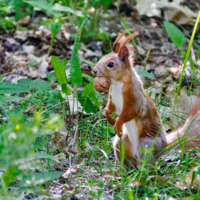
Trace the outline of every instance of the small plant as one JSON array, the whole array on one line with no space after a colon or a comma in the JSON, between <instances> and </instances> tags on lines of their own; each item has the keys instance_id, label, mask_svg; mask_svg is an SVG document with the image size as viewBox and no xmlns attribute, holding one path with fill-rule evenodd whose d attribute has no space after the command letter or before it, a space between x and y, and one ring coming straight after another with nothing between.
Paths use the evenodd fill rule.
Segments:
<instances>
[{"instance_id":1,"label":"small plant","mask_svg":"<svg viewBox=\"0 0 200 200\"><path fill-rule=\"evenodd\" d=\"M71 80L67 80L67 78L65 74L65 70L61 62L54 56L51 57L51 61L54 68L56 77L58 81L62 88L62 92L68 96L71 95L71 91L67 84L70 81L71 84L73 88L72 95L73 96L69 99L67 96L67 105L69 116L68 121L69 119L68 124L72 124L73 115L75 114L74 109L76 106L78 109L78 101L80 102L83 107L83 110L88 113L97 111L97 108L95 109L91 100L93 100L94 104L98 107L100 104L97 97L98 93L94 90L93 85L93 78L86 75L83 76L91 83L87 84L84 80L84 83L83 80L82 73L80 67L78 55L78 51L80 40L81 32L85 23L87 19L85 19L82 23L78 33L74 44L74 48L72 52L72 57L70 63L70 79ZM84 88L84 90L83 91L78 93L77 88L77 87L82 84L83 84ZM77 121L79 121L78 111L76 114ZM73 105L72 107L68 106L71 105L69 101L73 101Z\"/></svg>"},{"instance_id":2,"label":"small plant","mask_svg":"<svg viewBox=\"0 0 200 200\"><path fill-rule=\"evenodd\" d=\"M34 169L39 169L41 168L40 164L36 161L40 159L48 159L55 160L52 155L45 154L35 153L35 141L37 137L41 137L49 135L54 133L55 128L58 128L62 124L60 121L59 116L55 115L50 118L41 127L42 121L42 116L40 111L34 115L34 118L30 125L24 122L22 115L18 114L10 114L7 124L2 124L0 128L1 132L0 137L0 153L1 151L0 160L0 168L3 173L1 177L0 185L1 185L0 195L5 196L9 195L8 187L14 182L19 179L20 185L25 187L45 183L45 182L62 175L62 173L55 173L52 177L50 173L49 176L46 173L46 179L44 179L44 173L38 173L35 175ZM33 177L37 177L37 181L32 181L36 179Z\"/></svg>"}]
</instances>

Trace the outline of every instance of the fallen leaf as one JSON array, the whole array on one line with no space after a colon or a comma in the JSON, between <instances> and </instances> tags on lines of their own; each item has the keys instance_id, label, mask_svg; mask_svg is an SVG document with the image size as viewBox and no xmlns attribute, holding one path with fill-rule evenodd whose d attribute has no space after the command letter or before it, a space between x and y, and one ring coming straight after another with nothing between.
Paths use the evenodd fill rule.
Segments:
<instances>
[{"instance_id":1,"label":"fallen leaf","mask_svg":"<svg viewBox=\"0 0 200 200\"><path fill-rule=\"evenodd\" d=\"M19 45L19 43L13 38L9 38L5 39L11 44L14 44Z\"/></svg>"},{"instance_id":2,"label":"fallen leaf","mask_svg":"<svg viewBox=\"0 0 200 200\"><path fill-rule=\"evenodd\" d=\"M22 47L23 51L24 51L28 54L30 54L34 53L35 49L36 48L32 45L23 45Z\"/></svg>"},{"instance_id":3,"label":"fallen leaf","mask_svg":"<svg viewBox=\"0 0 200 200\"><path fill-rule=\"evenodd\" d=\"M170 92L171 98L171 104L172 102L171 108L171 112L170 117L172 124L173 127L176 128L181 124L184 122L192 108L198 100L199 97L196 95L188 96L187 94L187 90L184 88L180 91L179 92L177 99L176 105L174 105L175 101L175 94L176 96L175 90L171 90L171 92L168 91L170 90L168 87L167 91L168 95Z\"/></svg>"},{"instance_id":4,"label":"fallen leaf","mask_svg":"<svg viewBox=\"0 0 200 200\"><path fill-rule=\"evenodd\" d=\"M178 181L175 185L177 185L175 186L181 188L185 187L188 188L188 186L197 187L198 185L198 181L200 181L200 175L198 173L198 167L194 168L192 166L192 169L188 175L186 176L184 180L182 180Z\"/></svg>"},{"instance_id":5,"label":"fallen leaf","mask_svg":"<svg viewBox=\"0 0 200 200\"><path fill-rule=\"evenodd\" d=\"M24 41L28 38L28 30L24 31L17 30L15 33L15 36L13 36L17 39Z\"/></svg>"},{"instance_id":6,"label":"fallen leaf","mask_svg":"<svg viewBox=\"0 0 200 200\"><path fill-rule=\"evenodd\" d=\"M105 171L106 175L112 176L113 175L117 177L120 177L121 179L121 173L118 171L106 171L106 173Z\"/></svg>"},{"instance_id":7,"label":"fallen leaf","mask_svg":"<svg viewBox=\"0 0 200 200\"><path fill-rule=\"evenodd\" d=\"M65 126L61 126L59 130L57 128L55 131L54 136L53 134L52 139L54 143L57 147L62 149L63 151L69 155L71 155L71 153L77 153L77 148L78 148L77 144L77 140L74 138L72 134L68 132Z\"/></svg>"},{"instance_id":8,"label":"fallen leaf","mask_svg":"<svg viewBox=\"0 0 200 200\"><path fill-rule=\"evenodd\" d=\"M145 0L136 0L137 3L135 7L138 11L140 15L145 15L149 17L161 17L162 19L162 13L165 20L168 21L176 22L178 24L183 24L194 25L194 24L196 20L197 14L195 13L186 6L183 5L184 1L182 0L175 0L171 1L165 0L149 0L147 4L147 1Z\"/></svg>"},{"instance_id":9,"label":"fallen leaf","mask_svg":"<svg viewBox=\"0 0 200 200\"><path fill-rule=\"evenodd\" d=\"M30 15L27 16L23 18L21 18L16 22L21 25L25 25L29 24L31 17Z\"/></svg>"}]
</instances>

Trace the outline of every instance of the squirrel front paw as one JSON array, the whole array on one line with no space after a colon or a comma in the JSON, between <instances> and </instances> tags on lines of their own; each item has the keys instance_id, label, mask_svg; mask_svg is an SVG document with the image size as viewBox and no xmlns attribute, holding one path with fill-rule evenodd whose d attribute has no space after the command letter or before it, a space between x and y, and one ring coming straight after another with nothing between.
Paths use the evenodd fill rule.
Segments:
<instances>
[{"instance_id":1,"label":"squirrel front paw","mask_svg":"<svg viewBox=\"0 0 200 200\"><path fill-rule=\"evenodd\" d=\"M117 123L117 119L114 126L114 132L119 136L117 137L121 138L123 134L122 133L122 126Z\"/></svg>"},{"instance_id":2,"label":"squirrel front paw","mask_svg":"<svg viewBox=\"0 0 200 200\"><path fill-rule=\"evenodd\" d=\"M112 117L112 112L108 109L105 110L106 117L109 123L110 123L113 127L116 122L116 119Z\"/></svg>"}]
</instances>

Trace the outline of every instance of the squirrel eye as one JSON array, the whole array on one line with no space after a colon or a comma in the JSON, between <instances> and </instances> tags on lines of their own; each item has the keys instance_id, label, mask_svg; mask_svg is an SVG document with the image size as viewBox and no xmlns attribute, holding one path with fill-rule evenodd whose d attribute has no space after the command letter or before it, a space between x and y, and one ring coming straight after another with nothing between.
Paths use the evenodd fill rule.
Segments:
<instances>
[{"instance_id":1,"label":"squirrel eye","mask_svg":"<svg viewBox=\"0 0 200 200\"><path fill-rule=\"evenodd\" d=\"M108 65L108 67L112 68L113 66L114 68L114 63L113 62L109 62Z\"/></svg>"}]
</instances>

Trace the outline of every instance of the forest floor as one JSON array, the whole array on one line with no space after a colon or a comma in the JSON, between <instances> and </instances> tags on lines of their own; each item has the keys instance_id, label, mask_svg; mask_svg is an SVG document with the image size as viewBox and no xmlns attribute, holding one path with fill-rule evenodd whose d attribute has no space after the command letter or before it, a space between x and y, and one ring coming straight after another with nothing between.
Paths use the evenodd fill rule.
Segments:
<instances>
[{"instance_id":1,"label":"forest floor","mask_svg":"<svg viewBox=\"0 0 200 200\"><path fill-rule=\"evenodd\" d=\"M188 151L181 160L178 149L164 158L155 166L159 167L155 171L133 170L132 174L122 167L115 160L111 141L114 134L111 126L106 122L104 114L101 110L105 107L100 105L100 111L92 112L82 112L83 104L76 109L82 116L82 123L79 127L79 139L74 141L75 135L69 135L65 126L61 127L60 134L56 130L53 136L48 137L48 144L36 150L43 153L48 152L54 156L57 162L41 160L43 167L42 172L51 171L60 171L64 173L62 177L53 180L39 187L33 187L28 190L20 187L17 181L10 189L13 193L21 191L21 199L119 199L166 199L181 199L187 197L198 197L199 191L198 181L193 184L183 184L182 181L191 168L190 163L198 163L199 152L195 150ZM104 55L111 51L110 45L127 26L130 32L140 31L140 35L135 40L137 47L134 68L138 71L148 95L152 98L161 117L167 122L163 125L167 133L172 127L176 127L184 121L191 107L192 96L200 94L199 83L200 73L198 69L200 65L199 52L196 46L192 46L190 60L187 64L181 85L182 89L179 93L177 103L179 108L174 112L173 104L176 92L178 81L182 71L184 55L187 50L193 26L189 25L179 26L187 39L185 44L181 48L177 48L168 35L161 19L141 16L124 5L120 8L120 16L116 6L112 5L102 17L101 23L97 25L103 39L82 37L78 53L82 71L90 71L92 66L87 61L95 63ZM48 82L53 89L57 90L57 80L53 78L54 72L50 57L52 54L61 60L66 59L70 61L74 44L74 35L78 30L76 26L66 21L61 27L54 40L52 49L48 58L48 51L50 47L51 31L44 25L39 25L42 20L47 17L44 13L38 12L35 16L22 22L25 26L24 30L17 28L7 33L0 33L0 69L1 81L17 84L19 80L24 79L36 80L38 78ZM47 103L41 98L34 103L30 103L22 113L30 119L42 104L42 112L57 113L63 115L61 106L57 108L52 108L53 102ZM17 107L17 102L7 102L9 106L8 111ZM1 124L7 120L1 108L0 113ZM193 40L200 47L200 38L198 34ZM64 65L69 79L69 64ZM38 138L39 143L46 143L46 138ZM104 105L108 93L104 93L103 97ZM196 70L195 77L191 72L194 66ZM173 112L178 113L172 121ZM80 86L77 90L82 91L84 86ZM31 96L34 91L30 91L27 95ZM125 25L121 19L122 15ZM24 107L20 102L19 106Z\"/></svg>"}]
</instances>

